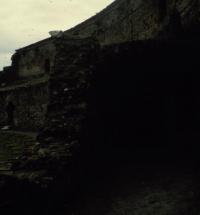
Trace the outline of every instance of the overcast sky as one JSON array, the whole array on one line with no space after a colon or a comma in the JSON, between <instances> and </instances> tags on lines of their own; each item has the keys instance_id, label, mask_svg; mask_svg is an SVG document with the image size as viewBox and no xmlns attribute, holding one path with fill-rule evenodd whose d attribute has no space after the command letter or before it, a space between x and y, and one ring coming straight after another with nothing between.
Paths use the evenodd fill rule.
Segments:
<instances>
[{"instance_id":1,"label":"overcast sky","mask_svg":"<svg viewBox=\"0 0 200 215\"><path fill-rule=\"evenodd\" d=\"M19 48L35 42L39 40L43 39L49 36L48 32L52 30L66 30L94 15L112 2L114 0L0 0L1 4L0 11L0 27L1 31L0 36L0 70L5 66L10 65L10 58L14 51Z\"/></svg>"}]
</instances>

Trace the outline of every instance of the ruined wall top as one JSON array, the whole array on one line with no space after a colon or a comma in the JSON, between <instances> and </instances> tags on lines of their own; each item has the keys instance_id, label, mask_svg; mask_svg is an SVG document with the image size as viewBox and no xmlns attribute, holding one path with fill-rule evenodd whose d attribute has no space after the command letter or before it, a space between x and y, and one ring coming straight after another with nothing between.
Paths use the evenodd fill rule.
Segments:
<instances>
[{"instance_id":1,"label":"ruined wall top","mask_svg":"<svg viewBox=\"0 0 200 215\"><path fill-rule=\"evenodd\" d=\"M200 24L200 19L199 15L200 7L200 0L116 0L99 13L94 16L70 29L63 32L64 35L70 38L83 38L94 37L103 45L113 44L131 41L154 39L158 38L164 31L165 37L167 33L169 25L174 25L181 24L182 29L186 30L194 24ZM50 43L56 39L51 37L17 50L15 51L20 52L30 49L49 43Z\"/></svg>"},{"instance_id":2,"label":"ruined wall top","mask_svg":"<svg viewBox=\"0 0 200 215\"><path fill-rule=\"evenodd\" d=\"M82 38L92 36L98 39L100 43L104 45L107 44L118 43L136 40L140 40L153 39L158 37L162 31L166 31L167 26L179 23L183 29L187 29L190 26L199 21L199 17L198 13L199 9L199 0L116 0L110 5L101 12L95 16L78 25L71 29L64 32L65 35L77 36ZM172 20L176 18L181 20Z\"/></svg>"},{"instance_id":3,"label":"ruined wall top","mask_svg":"<svg viewBox=\"0 0 200 215\"><path fill-rule=\"evenodd\" d=\"M88 38L95 38L102 45L116 44L125 42L143 40L162 38L167 38L177 33L180 29L186 32L193 24L200 26L199 11L200 0L116 0L101 12L73 28L63 32L61 38L75 38L79 39ZM55 55L55 50L53 49L54 43L58 39L51 37L17 50L16 51L12 58L12 66L17 74L24 77L31 76L37 74L42 73L45 63L42 61L51 61L52 63ZM45 56L46 50L50 50L48 56L50 57ZM41 61L34 56L38 56L42 60L39 64L38 62ZM38 49L41 56L37 54Z\"/></svg>"}]
</instances>

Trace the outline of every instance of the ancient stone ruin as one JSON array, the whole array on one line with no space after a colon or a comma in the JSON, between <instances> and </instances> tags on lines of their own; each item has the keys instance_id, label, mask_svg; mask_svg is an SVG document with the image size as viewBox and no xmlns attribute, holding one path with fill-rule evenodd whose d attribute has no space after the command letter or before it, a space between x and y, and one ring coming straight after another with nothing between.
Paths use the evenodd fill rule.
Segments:
<instances>
[{"instance_id":1,"label":"ancient stone ruin","mask_svg":"<svg viewBox=\"0 0 200 215\"><path fill-rule=\"evenodd\" d=\"M60 33L59 37L51 37L17 50L12 57L12 65L0 73L0 128L8 126L9 130L1 130L0 135L2 140L0 158L0 164L3 198L1 199L0 210L4 214L17 211L23 214L48 214L119 215L160 214L166 215L199 214L199 186L198 145L200 122L200 100L199 95L200 89L198 68L200 68L198 56L200 45L199 0L115 0L113 3L95 16L67 31Z\"/></svg>"}]
</instances>

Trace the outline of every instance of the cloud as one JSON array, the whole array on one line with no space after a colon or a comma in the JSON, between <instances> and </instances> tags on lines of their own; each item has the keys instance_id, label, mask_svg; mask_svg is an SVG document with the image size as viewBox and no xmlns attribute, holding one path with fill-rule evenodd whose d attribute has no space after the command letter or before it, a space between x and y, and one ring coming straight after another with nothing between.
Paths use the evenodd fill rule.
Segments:
<instances>
[{"instance_id":1,"label":"cloud","mask_svg":"<svg viewBox=\"0 0 200 215\"><path fill-rule=\"evenodd\" d=\"M114 0L14 0L10 1L6 0L1 0L0 15L0 26L1 30L0 41L0 69L8 63L12 53L14 53L15 49L28 45L37 41L45 38L49 36L48 32L52 30L66 30L85 20L93 15L98 12L112 2Z\"/></svg>"}]
</instances>

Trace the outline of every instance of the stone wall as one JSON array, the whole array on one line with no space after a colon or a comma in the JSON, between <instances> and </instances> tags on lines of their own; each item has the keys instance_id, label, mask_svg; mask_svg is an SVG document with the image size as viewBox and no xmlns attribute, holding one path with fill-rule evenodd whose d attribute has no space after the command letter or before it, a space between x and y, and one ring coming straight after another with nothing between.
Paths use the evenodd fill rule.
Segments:
<instances>
[{"instance_id":1,"label":"stone wall","mask_svg":"<svg viewBox=\"0 0 200 215\"><path fill-rule=\"evenodd\" d=\"M164 141L160 124L159 118L162 113L160 109L160 91L164 94L167 88L171 92L176 92L176 83L178 83L181 90L183 80L186 76L179 80L180 64L185 61L184 70L187 70L192 62L192 66L197 64L197 56L193 58L193 61L188 62L185 53L189 53L193 50L198 48L195 43L186 41L157 41L151 40L114 45L101 48L97 41L91 38L83 39L71 39L62 37L55 42L57 52L48 87L49 93L49 101L44 126L37 138L40 145L33 156L35 163L41 157L46 158L44 163L35 164L38 169L45 169L45 171L53 170L49 166L49 160L59 162L60 169L65 168L75 158L75 163L83 156L83 161L87 160L88 153L98 155L100 160L102 154L110 156L109 152L113 151L114 145L117 141L120 147L124 145L129 145L128 137L132 138L133 142L146 143L150 142L149 136L155 137L153 144ZM103 138L111 139L108 135L116 137L113 133L118 133L115 129L123 130L119 139L108 143ZM191 124L189 116L184 122L181 115L185 115L184 110L179 116L181 120L180 126L186 126ZM174 75L168 75L172 70L172 64L177 64L173 69ZM184 100L180 99L179 106L184 105ZM135 126L136 130L133 132L132 127ZM28 158L32 163L32 156ZM173 129L171 125L169 134ZM81 156L77 156L81 150ZM89 162L96 158L92 157ZM171 61L168 63L169 55ZM164 80L164 84L159 83ZM141 135L146 132L146 136Z\"/></svg>"},{"instance_id":2,"label":"stone wall","mask_svg":"<svg viewBox=\"0 0 200 215\"><path fill-rule=\"evenodd\" d=\"M97 195L105 190L105 196L109 196L109 205L114 214L115 206L110 205L113 200L117 204L116 196L106 192L112 187L117 190L113 185L115 181L125 176L125 181L121 182L122 187L127 184L126 179L130 178L130 173L133 173L133 178L139 174L134 168L135 162L147 162L162 159L172 162L177 159L184 159L191 156L189 151L184 149L185 145L191 142L191 127L198 129L200 120L191 115L193 107L198 112L199 106L194 105L198 100L199 84L198 86L199 75L194 77L195 69L191 71L191 65L198 65L198 57L192 52L200 47L196 43L185 41L145 41L114 45L99 49L98 43L92 39L82 40L63 39L57 41L56 46L58 51L49 84L49 103L44 128L39 134L37 140L39 144L35 145L33 153L24 156L15 167L14 172L27 171L29 178L35 170L37 184L41 186L50 186L53 191L52 203L59 202L59 207L66 211L73 210L77 205L79 200L87 202L88 194L92 197L83 207L88 204L86 209L91 210L94 204L94 214L105 214L102 210L102 205L106 206L104 199ZM180 122L175 124L180 130L180 134L174 135L174 126L176 119ZM157 147L160 143L168 148L161 151ZM99 199L103 199L99 208L95 206ZM192 61L187 61L188 57L192 53ZM173 205L169 203L170 210L174 210ZM178 113L177 118L173 117L174 112ZM178 136L180 142L174 142ZM122 205L126 200L122 197ZM162 211L166 206L162 204ZM126 205L121 207L126 210ZM147 171L145 177L150 174ZM169 120L167 115L172 116ZM123 170L127 171L124 176Z\"/></svg>"},{"instance_id":3,"label":"stone wall","mask_svg":"<svg viewBox=\"0 0 200 215\"><path fill-rule=\"evenodd\" d=\"M7 66L9 67L4 67L2 72L1 70L0 73L0 86L4 86L13 82L16 81L17 77L18 79L17 74L15 70L12 66Z\"/></svg>"},{"instance_id":4,"label":"stone wall","mask_svg":"<svg viewBox=\"0 0 200 215\"><path fill-rule=\"evenodd\" d=\"M179 1L171 0L162 1L160 0L148 0L144 1L140 0L135 1L125 0L116 0L110 5L100 13L84 22L65 32L66 35L77 36L83 38L92 36L98 39L98 40L102 45L109 44L118 43L136 40L140 40L151 39L159 37L161 32L165 31L165 36L174 33L169 31L173 29L167 30L165 29L173 23L177 21L173 20L171 23L172 18L175 11L179 14L180 24L184 30L186 29L194 23L198 22L198 8L199 10L198 0L177 0Z\"/></svg>"},{"instance_id":5,"label":"stone wall","mask_svg":"<svg viewBox=\"0 0 200 215\"><path fill-rule=\"evenodd\" d=\"M49 103L47 111L47 115L43 132L40 133L38 137L39 142L46 144L47 147L56 144L57 148L57 152L59 152L59 147L63 150L58 154L60 155L68 156L71 147L75 145L80 145L79 140L87 113L87 96L90 86L90 82L94 68L96 53L99 47L95 40L91 39L68 39L63 38L56 41L57 52L53 73L50 78L49 83ZM67 151L62 149L67 147Z\"/></svg>"},{"instance_id":6,"label":"stone wall","mask_svg":"<svg viewBox=\"0 0 200 215\"><path fill-rule=\"evenodd\" d=\"M55 55L55 47L53 43L53 40L49 39L48 41L48 39L43 42L39 42L18 50L16 52L13 56L12 59L12 63L17 71L19 78L26 78L43 74L46 74L50 73L50 70L53 64L54 59Z\"/></svg>"},{"instance_id":7,"label":"stone wall","mask_svg":"<svg viewBox=\"0 0 200 215\"><path fill-rule=\"evenodd\" d=\"M57 51L55 63L52 69L53 71L50 77L48 89L49 91L49 101L43 129L38 133L37 140L38 144L33 147L34 149L31 154L24 154L24 160L19 160L19 162L14 168L15 174L28 168L30 173L38 171L43 172L42 175L36 173L37 180L41 182L42 185L50 183L55 179L56 181L60 180L65 181L64 187L56 188L55 189L59 194L60 198L66 190L68 194L66 198L70 197L70 192L74 192L73 190L77 180L79 178L80 168L75 166L82 160L81 156L84 156L84 152L80 157L80 150L88 148L85 145L85 136L87 136L85 120L87 119L88 111L89 94L90 86L95 68L95 64L99 47L98 43L94 40L90 38L82 40L76 39L63 38L56 41L56 45ZM62 183L60 181L56 186ZM50 181L46 180L45 178L50 179ZM27 175L29 178L30 174Z\"/></svg>"},{"instance_id":8,"label":"stone wall","mask_svg":"<svg viewBox=\"0 0 200 215\"><path fill-rule=\"evenodd\" d=\"M0 89L0 125L3 126L7 124L7 118L6 107L9 101L14 105L14 122L17 129L33 130L37 130L42 127L44 122L47 104L48 102L48 84L47 80L43 80L31 85L31 83L22 85L15 85L5 88Z\"/></svg>"}]
</instances>

